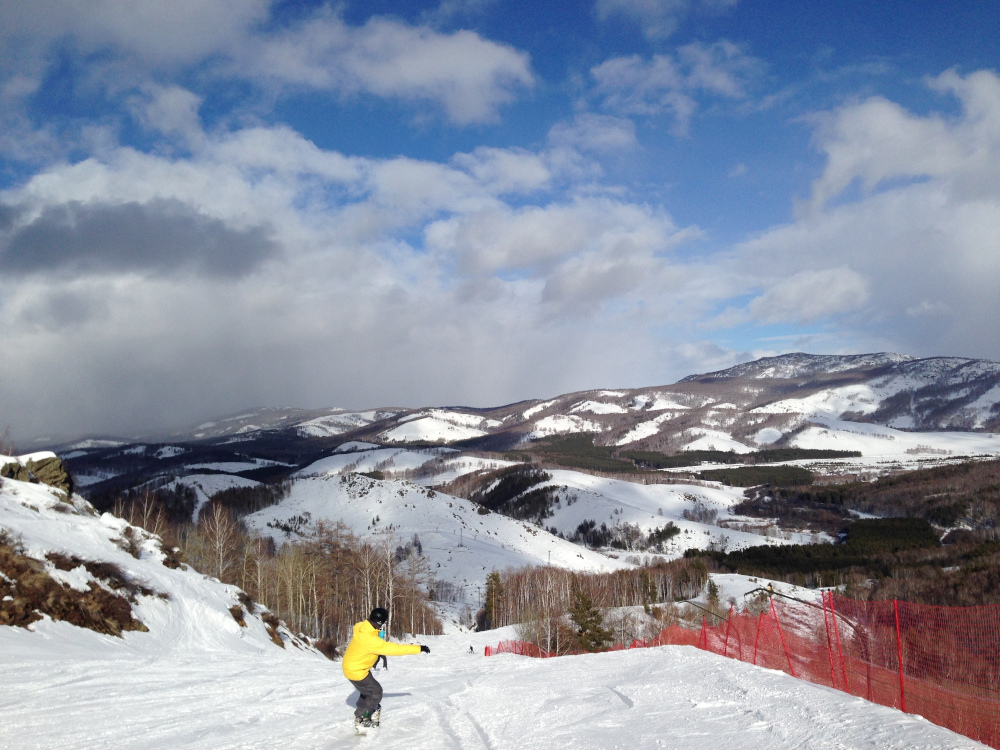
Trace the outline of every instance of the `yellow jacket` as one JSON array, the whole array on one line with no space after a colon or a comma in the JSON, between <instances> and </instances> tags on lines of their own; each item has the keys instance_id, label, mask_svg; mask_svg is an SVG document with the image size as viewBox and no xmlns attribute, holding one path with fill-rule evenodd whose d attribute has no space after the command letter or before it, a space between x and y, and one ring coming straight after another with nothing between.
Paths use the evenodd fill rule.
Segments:
<instances>
[{"instance_id":1,"label":"yellow jacket","mask_svg":"<svg viewBox=\"0 0 1000 750\"><path fill-rule=\"evenodd\" d=\"M379 655L406 655L420 653L420 646L416 644L399 644L388 642L379 637L378 632L366 619L354 625L352 638L344 654L342 661L343 674L350 680L363 680L377 660Z\"/></svg>"}]
</instances>

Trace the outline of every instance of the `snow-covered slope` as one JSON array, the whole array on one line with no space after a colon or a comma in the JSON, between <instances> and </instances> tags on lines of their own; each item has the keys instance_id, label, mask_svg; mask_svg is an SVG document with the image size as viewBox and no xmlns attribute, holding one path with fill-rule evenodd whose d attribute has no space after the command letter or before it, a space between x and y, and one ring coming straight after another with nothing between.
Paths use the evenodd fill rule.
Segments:
<instances>
[{"instance_id":1,"label":"snow-covered slope","mask_svg":"<svg viewBox=\"0 0 1000 750\"><path fill-rule=\"evenodd\" d=\"M283 502L246 517L243 522L259 533L270 535L279 543L295 536L296 519L342 521L357 535L370 538L381 546L388 537L393 548L418 536L426 559L437 579L451 583L464 590L468 602L477 604L490 570L548 563L573 570L608 571L630 566L554 536L532 525L493 513L479 514L480 506L463 499L442 494L406 481L381 481L357 474L324 474L298 479Z\"/></svg>"},{"instance_id":2,"label":"snow-covered slope","mask_svg":"<svg viewBox=\"0 0 1000 750\"><path fill-rule=\"evenodd\" d=\"M340 665L321 659L288 659L274 653L257 655L224 653L124 655L113 658L64 651L59 645L26 635L6 641L0 655L5 690L0 691L0 746L14 750L43 747L77 750L132 748L186 748L190 750L268 750L277 747L307 750L377 747L381 750L439 750L443 748L488 748L492 750L612 750L710 750L763 747L773 750L981 750L986 747L921 719L783 674L686 647L666 647L542 660L507 655L483 657L483 647L514 635L513 630L422 638L432 653L390 659L389 671L376 673L385 688L381 728L366 738L355 737L351 716L357 694L340 673Z\"/></svg>"},{"instance_id":3,"label":"snow-covered slope","mask_svg":"<svg viewBox=\"0 0 1000 750\"><path fill-rule=\"evenodd\" d=\"M682 532L669 542L663 556L669 559L681 556L688 549L726 548L730 552L752 546L809 543L810 535L791 534L786 540L722 528L717 525L690 520L684 517L685 511L694 511L697 506L715 512L720 519L730 518L730 508L743 499L743 489L718 486L675 484L640 484L564 470L551 471L552 479L544 484L560 488L559 503L545 523L568 536L584 521L593 520L599 525L604 522L610 528L617 524L633 524L646 534L672 521Z\"/></svg>"},{"instance_id":4,"label":"snow-covered slope","mask_svg":"<svg viewBox=\"0 0 1000 750\"><path fill-rule=\"evenodd\" d=\"M0 626L0 655L22 642L45 644L63 654L71 651L110 658L117 654L160 654L179 651L189 652L222 651L229 653L255 654L277 649L260 615L264 610L244 611L246 627L239 625L229 608L240 605L238 589L184 567L166 567L159 540L107 513L98 515L87 502L75 495L70 503L60 499L59 493L43 485L0 479L0 528L22 554L37 561L42 570L59 583L79 591L88 591L90 584L107 587L83 565L63 571L45 557L55 555L100 564L109 564L123 572L130 583L153 593L136 595L132 613L149 631L123 632L121 637L104 635L47 617L30 625L31 631ZM295 640L281 628L284 639ZM287 652L306 653L296 647Z\"/></svg>"},{"instance_id":5,"label":"snow-covered slope","mask_svg":"<svg viewBox=\"0 0 1000 750\"><path fill-rule=\"evenodd\" d=\"M0 748L58 747L64 750L177 747L205 750L236 748L350 748L373 743L384 749L435 750L442 747L533 748L681 748L699 750L762 745L778 750L808 747L817 750L910 748L914 750L971 749L983 746L920 719L775 672L685 647L667 647L541 660L506 655L484 658L483 647L515 636L515 629L419 638L432 653L390 659L390 671L377 674L385 689L381 727L372 738L355 737L351 710L357 695L336 664L307 649L275 646L259 616L247 614L247 628L239 627L228 608L238 603L237 589L187 569L166 567L157 541L129 530L121 519L94 513L78 496L67 502L45 486L4 479L0 484L0 528L47 572L70 587L97 583L85 567L61 571L45 560L51 553L115 565L152 593L138 595L133 611L150 630L114 637L43 618L28 629L0 625L0 716ZM440 499L457 520L477 521L461 503L416 487L329 475L301 480L302 501L331 499L328 484L367 489L361 498L388 512L430 517L431 500ZM632 486L634 510L667 501ZM478 533L505 543L510 528L483 524ZM722 594L738 594L750 580L725 582Z\"/></svg>"}]
</instances>

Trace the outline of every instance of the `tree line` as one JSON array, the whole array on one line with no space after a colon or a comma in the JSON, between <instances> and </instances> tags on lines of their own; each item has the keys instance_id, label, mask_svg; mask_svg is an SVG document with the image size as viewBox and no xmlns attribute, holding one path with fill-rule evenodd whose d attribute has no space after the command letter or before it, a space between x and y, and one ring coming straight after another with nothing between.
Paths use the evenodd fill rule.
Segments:
<instances>
[{"instance_id":1,"label":"tree line","mask_svg":"<svg viewBox=\"0 0 1000 750\"><path fill-rule=\"evenodd\" d=\"M680 601L695 597L702 591L709 579L706 561L698 559L682 559L641 568L604 573L576 573L551 566L529 567L491 572L488 577L482 608L477 614L478 629L484 630L511 625L522 625L522 640L528 640L553 653L566 653L580 648L580 642L566 617L575 609L582 611L591 606L603 611L619 608L641 606L650 614L659 603ZM621 629L621 637L646 637L649 633Z\"/></svg>"},{"instance_id":2,"label":"tree line","mask_svg":"<svg viewBox=\"0 0 1000 750\"><path fill-rule=\"evenodd\" d=\"M250 534L240 521L241 515L225 503L233 496L211 501L200 510L198 523L174 520L153 492L125 494L113 508L116 515L161 537L167 550L176 548L175 554L194 569L240 587L252 599L265 605L292 628L322 642L327 651L349 639L353 624L365 618L374 606L386 606L390 612L389 633L397 638L406 633L441 634L441 622L427 600L432 581L428 563L421 552L418 540L398 539L390 531L377 540L359 539L342 523L311 522L300 525L298 539L276 546L272 538ZM239 510L250 510L254 502L238 502Z\"/></svg>"}]
</instances>

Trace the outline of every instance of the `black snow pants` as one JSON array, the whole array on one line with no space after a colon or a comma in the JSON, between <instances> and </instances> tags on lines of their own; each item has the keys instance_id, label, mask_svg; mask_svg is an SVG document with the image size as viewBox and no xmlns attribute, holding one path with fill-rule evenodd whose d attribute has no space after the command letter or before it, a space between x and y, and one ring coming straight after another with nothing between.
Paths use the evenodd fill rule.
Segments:
<instances>
[{"instance_id":1,"label":"black snow pants","mask_svg":"<svg viewBox=\"0 0 1000 750\"><path fill-rule=\"evenodd\" d=\"M377 681L370 672L361 680L352 680L350 681L360 693L360 697L357 703L355 714L355 718L363 718L366 714L370 716L372 712L379 706L383 693L382 685Z\"/></svg>"}]
</instances>

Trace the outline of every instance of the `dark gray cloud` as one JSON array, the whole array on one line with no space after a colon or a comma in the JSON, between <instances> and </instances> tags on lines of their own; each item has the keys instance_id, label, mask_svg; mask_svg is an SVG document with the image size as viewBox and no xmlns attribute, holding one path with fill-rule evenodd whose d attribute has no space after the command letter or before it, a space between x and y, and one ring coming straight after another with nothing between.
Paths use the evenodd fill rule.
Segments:
<instances>
[{"instance_id":1,"label":"dark gray cloud","mask_svg":"<svg viewBox=\"0 0 1000 750\"><path fill-rule=\"evenodd\" d=\"M6 274L26 275L56 272L72 274L133 272L147 272L159 275L181 275L190 274L232 278L247 275L278 250L270 228L264 225L248 229L235 229L218 219L207 216L175 199L160 199L149 202L116 205L73 202L45 208L37 218L12 232L0 250L0 270ZM0 213L0 226L12 220Z\"/></svg>"},{"instance_id":2,"label":"dark gray cloud","mask_svg":"<svg viewBox=\"0 0 1000 750\"><path fill-rule=\"evenodd\" d=\"M0 205L0 231L4 231L11 227L21 212L17 207L1 204Z\"/></svg>"}]
</instances>

